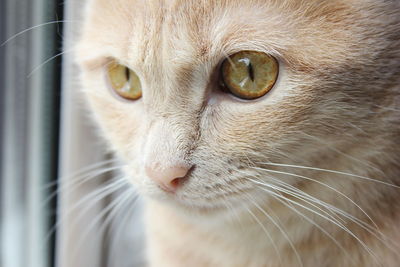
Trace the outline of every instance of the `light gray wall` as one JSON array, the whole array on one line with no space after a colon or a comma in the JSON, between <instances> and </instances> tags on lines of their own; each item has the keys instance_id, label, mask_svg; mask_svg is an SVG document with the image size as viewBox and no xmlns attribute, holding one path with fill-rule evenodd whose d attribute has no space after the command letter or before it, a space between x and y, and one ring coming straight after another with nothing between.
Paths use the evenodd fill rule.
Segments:
<instances>
[{"instance_id":1,"label":"light gray wall","mask_svg":"<svg viewBox=\"0 0 400 267\"><path fill-rule=\"evenodd\" d=\"M42 27L37 27L31 30L25 29L56 19L56 6L53 0L0 0L1 23L0 44L10 37L8 42L0 47L1 59L0 63L1 91L1 133L0 137L1 165L1 226L1 266L10 267L50 267L52 246L52 238L46 238L50 227L52 215L52 201L46 202L47 193L46 186L56 179L56 147L58 127L57 120L56 96L58 91L56 60L52 61L31 73L34 69L56 53L56 25L49 25Z\"/></svg>"}]
</instances>

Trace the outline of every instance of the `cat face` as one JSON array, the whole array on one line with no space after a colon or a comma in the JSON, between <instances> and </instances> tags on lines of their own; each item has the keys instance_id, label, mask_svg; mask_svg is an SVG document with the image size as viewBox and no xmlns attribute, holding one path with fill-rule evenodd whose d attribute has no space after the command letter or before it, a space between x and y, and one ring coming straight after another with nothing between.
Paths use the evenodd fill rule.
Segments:
<instances>
[{"instance_id":1,"label":"cat face","mask_svg":"<svg viewBox=\"0 0 400 267\"><path fill-rule=\"evenodd\" d=\"M378 111L380 107L399 100L392 89L398 82L399 52L388 39L399 38L395 25L396 12L379 13L383 6L372 1L162 1L92 0L89 4L81 41L78 47L77 60L81 68L84 90L96 118L113 148L126 162L125 173L144 195L199 211L224 210L227 205L240 206L251 196L254 201L268 201L271 197L260 189L256 182L278 183L283 180L289 186L301 185L305 192L312 182L300 180L296 176L267 172L266 168L277 171L267 163L280 163L332 168L347 162L359 169L368 169L364 162L372 146L381 159L393 158L380 153L392 140L381 138L378 144L370 137L383 127L397 132L392 124L395 119L382 121ZM272 89L264 96L251 100L244 100L221 89L221 64L230 56L241 51L262 52L276 59L279 66L278 77ZM143 96L136 100L123 99L113 92L107 74L108 65L117 62L135 72L140 81ZM355 186L342 180L340 184L353 190ZM326 188L319 188L321 194L329 195ZM384 27L385 33L374 30Z\"/></svg>"}]
</instances>

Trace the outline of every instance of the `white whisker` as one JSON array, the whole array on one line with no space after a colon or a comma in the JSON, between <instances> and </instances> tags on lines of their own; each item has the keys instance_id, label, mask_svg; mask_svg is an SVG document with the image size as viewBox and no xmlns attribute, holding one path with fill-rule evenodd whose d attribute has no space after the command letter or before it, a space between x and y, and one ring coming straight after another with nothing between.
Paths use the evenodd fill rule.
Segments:
<instances>
[{"instance_id":1,"label":"white whisker","mask_svg":"<svg viewBox=\"0 0 400 267\"><path fill-rule=\"evenodd\" d=\"M111 257L114 255L113 250L114 252L114 247L116 247L116 243L121 235L121 233L124 233L124 227L127 221L131 218L132 218L132 215L135 211L136 204L137 204L140 197L137 193L133 188L130 188L132 192L131 198L124 202L121 202L124 204L119 206L119 210L123 210L123 217L119 219L119 223L118 228L114 235L110 238L111 240L110 245L109 245ZM110 231L115 228L112 222L110 225L111 228ZM114 215L109 214L108 218L109 217L114 217ZM106 222L103 224L106 225Z\"/></svg>"},{"instance_id":2,"label":"white whisker","mask_svg":"<svg viewBox=\"0 0 400 267\"><path fill-rule=\"evenodd\" d=\"M33 74L44 66L48 63L55 59L56 58L64 54L70 53L74 51L74 49L69 49L71 50L66 50L59 53L47 59L43 62L34 68L27 76L27 78L30 78Z\"/></svg>"},{"instance_id":3,"label":"white whisker","mask_svg":"<svg viewBox=\"0 0 400 267\"><path fill-rule=\"evenodd\" d=\"M282 263L282 257L279 250L278 249L270 233L269 232L262 223L257 217L249 208L245 207L245 208L254 219L259 225L267 236L271 242L271 244L273 247L277 255L278 259L279 262Z\"/></svg>"},{"instance_id":4,"label":"white whisker","mask_svg":"<svg viewBox=\"0 0 400 267\"><path fill-rule=\"evenodd\" d=\"M352 261L354 262L353 258L352 258L340 243L329 233L313 220L305 215L299 211L294 207L292 205L288 200L287 198L282 195L278 190L276 193L278 195L272 194L271 195L272 197L285 206L289 208L304 219L314 226L324 234L335 243L336 246L340 248L343 253ZM263 188L261 188L262 190L267 192L268 193L273 193L273 192L267 189Z\"/></svg>"},{"instance_id":5,"label":"white whisker","mask_svg":"<svg viewBox=\"0 0 400 267\"><path fill-rule=\"evenodd\" d=\"M297 188L272 177L269 176L270 179L273 179L274 182L281 186L280 189L282 192L297 198L305 202L310 205L319 210L334 220L341 221L341 223L345 223L342 218L341 218L335 213L331 210L330 205L308 194ZM316 203L328 210L325 210L318 206L313 203ZM266 184L271 186L275 186L275 184ZM265 184L262 182L260 182L260 184Z\"/></svg>"},{"instance_id":6,"label":"white whisker","mask_svg":"<svg viewBox=\"0 0 400 267\"><path fill-rule=\"evenodd\" d=\"M314 182L326 187L343 197L349 201L359 209L372 223L375 227L375 228L379 229L377 225L374 221L367 213L367 212L362 209L356 202L346 195L333 187L318 180L308 177L291 173L273 170L256 167L253 168L257 168L256 169L265 171L275 173L287 175L295 177L300 178Z\"/></svg>"},{"instance_id":7,"label":"white whisker","mask_svg":"<svg viewBox=\"0 0 400 267\"><path fill-rule=\"evenodd\" d=\"M364 242L351 231L346 227L342 224L324 215L319 213L312 209L297 202L287 198L285 199L295 205L302 207L302 208L311 212L315 214L332 223L340 228L354 238L379 264L379 262L378 258L375 254ZM280 190L280 188L272 185L264 184L264 186L266 186L270 187L274 189ZM279 195L271 191L267 190L264 190L266 189L261 187L259 188L274 195L279 196ZM250 178L248 179L252 181L257 184L258 182Z\"/></svg>"},{"instance_id":8,"label":"white whisker","mask_svg":"<svg viewBox=\"0 0 400 267\"><path fill-rule=\"evenodd\" d=\"M61 192L62 192L66 193L74 190L83 184L87 182L91 181L95 179L102 178L102 175L109 172L120 169L122 167L120 166L112 166L114 167L105 168L97 170L94 170L90 172L83 177L78 177L70 180L64 181L62 185L60 186L44 200L42 205L45 206L49 201L55 197Z\"/></svg>"},{"instance_id":9,"label":"white whisker","mask_svg":"<svg viewBox=\"0 0 400 267\"><path fill-rule=\"evenodd\" d=\"M300 256L292 241L289 237L288 235L281 226L281 225L277 223L271 215L270 215L262 208L252 199L246 194L248 196L247 199L259 210L276 226L288 242L290 247L291 247L300 265L300 266L304 266Z\"/></svg>"},{"instance_id":10,"label":"white whisker","mask_svg":"<svg viewBox=\"0 0 400 267\"><path fill-rule=\"evenodd\" d=\"M66 211L64 213L65 216L68 216L79 207L89 200L92 201L87 205L86 205L84 209L80 210L78 216L74 218L75 222L72 222L71 225L74 226L89 209L97 202L118 189L126 185L127 183L122 177L114 179L116 180L102 187L87 195L71 207ZM63 223L60 219L49 231L44 240L49 240L49 239L56 229ZM90 198L96 197L96 199L92 199Z\"/></svg>"},{"instance_id":11,"label":"white whisker","mask_svg":"<svg viewBox=\"0 0 400 267\"><path fill-rule=\"evenodd\" d=\"M86 228L85 230L80 237L75 248L71 255L75 255L79 249L83 244L83 242L86 237L94 227L108 212L116 207L129 200L132 196L132 191L130 190L126 190L125 192L120 195L105 207L91 222ZM104 230L104 225L106 224L103 224L103 227L100 228ZM105 221L109 222L109 219ZM112 191L115 192L116 190Z\"/></svg>"},{"instance_id":12,"label":"white whisker","mask_svg":"<svg viewBox=\"0 0 400 267\"><path fill-rule=\"evenodd\" d=\"M314 136L302 132L302 134L317 141L318 142L324 145L324 147L328 148L333 151L347 158L359 163L380 173L383 175L385 174L381 170L376 167L372 165L367 162L362 161L341 151L326 144L327 143Z\"/></svg>"},{"instance_id":13,"label":"white whisker","mask_svg":"<svg viewBox=\"0 0 400 267\"><path fill-rule=\"evenodd\" d=\"M387 183L380 180L375 179L364 176L343 172L339 171L326 169L313 167L284 164L275 163L269 162L260 162L260 164L275 166L289 167L303 169L313 170L343 175L362 179L369 181L378 183L393 187L398 188L400 189L400 186L398 186L394 184Z\"/></svg>"},{"instance_id":14,"label":"white whisker","mask_svg":"<svg viewBox=\"0 0 400 267\"><path fill-rule=\"evenodd\" d=\"M119 160L117 159L108 159L110 160L106 160L99 162L94 163L84 167L68 175L65 175L61 177L59 177L57 181L50 182L44 185L43 185L42 189L45 190L52 187L57 185L62 182L68 181L68 184L70 181L74 182L77 180L81 179L82 176L88 175L87 173L91 171L95 171L96 168L101 167L108 164L119 162Z\"/></svg>"},{"instance_id":15,"label":"white whisker","mask_svg":"<svg viewBox=\"0 0 400 267\"><path fill-rule=\"evenodd\" d=\"M25 33L38 28L49 25L61 23L73 22L75 21L69 20L55 20L57 21L53 21L47 22L37 25L30 27L15 34L2 43L0 46L3 46L12 40Z\"/></svg>"}]
</instances>

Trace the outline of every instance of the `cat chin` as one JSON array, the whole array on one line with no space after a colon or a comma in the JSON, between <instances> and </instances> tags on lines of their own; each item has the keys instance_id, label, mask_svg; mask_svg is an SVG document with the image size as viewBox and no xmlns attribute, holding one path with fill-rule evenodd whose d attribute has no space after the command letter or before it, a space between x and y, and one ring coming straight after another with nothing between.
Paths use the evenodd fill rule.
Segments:
<instances>
[{"instance_id":1,"label":"cat chin","mask_svg":"<svg viewBox=\"0 0 400 267\"><path fill-rule=\"evenodd\" d=\"M185 214L205 216L212 216L217 213L221 212L223 210L229 210L225 207L217 203L205 203L197 201L192 200L184 199L176 195L167 193L156 193L152 192L145 195L149 198L149 200L158 202L159 204L171 207L175 210Z\"/></svg>"},{"instance_id":2,"label":"cat chin","mask_svg":"<svg viewBox=\"0 0 400 267\"><path fill-rule=\"evenodd\" d=\"M234 198L225 200L221 202L216 201L198 200L192 200L179 198L179 196L171 194L159 194L150 196L147 194L148 201L156 202L160 206L170 210L177 215L198 224L198 223L206 225L231 224L236 224L240 221L244 214L248 214L249 208L247 202L240 198Z\"/></svg>"},{"instance_id":3,"label":"cat chin","mask_svg":"<svg viewBox=\"0 0 400 267\"><path fill-rule=\"evenodd\" d=\"M232 209L228 208L224 206L216 205L212 206L194 205L190 205L177 202L164 203L161 204L168 208L173 210L176 215L194 224L199 224L207 226L213 226L223 224L234 221L232 213Z\"/></svg>"}]
</instances>

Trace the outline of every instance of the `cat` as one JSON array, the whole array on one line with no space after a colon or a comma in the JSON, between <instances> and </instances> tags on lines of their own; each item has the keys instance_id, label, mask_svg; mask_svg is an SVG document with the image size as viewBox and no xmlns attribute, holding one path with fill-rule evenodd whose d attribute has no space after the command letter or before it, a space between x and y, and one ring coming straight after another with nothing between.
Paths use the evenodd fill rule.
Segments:
<instances>
[{"instance_id":1,"label":"cat","mask_svg":"<svg viewBox=\"0 0 400 267\"><path fill-rule=\"evenodd\" d=\"M312 267L335 266L399 266L400 220L400 2L395 0L201 0L90 0L87 6L80 42L77 46L76 60L79 65L83 92L105 138L109 141L111 149L126 162L124 173L145 199L147 258L150 266L197 266Z\"/></svg>"}]
</instances>

